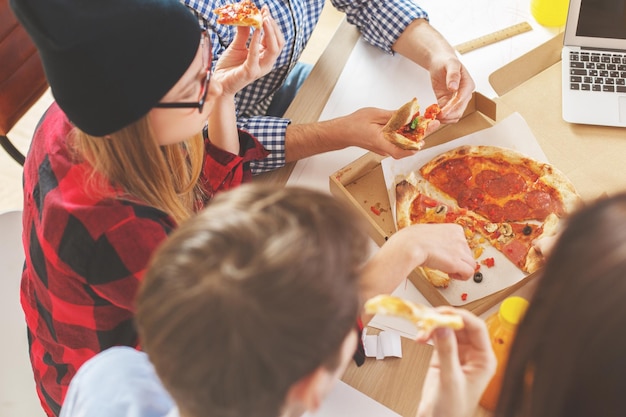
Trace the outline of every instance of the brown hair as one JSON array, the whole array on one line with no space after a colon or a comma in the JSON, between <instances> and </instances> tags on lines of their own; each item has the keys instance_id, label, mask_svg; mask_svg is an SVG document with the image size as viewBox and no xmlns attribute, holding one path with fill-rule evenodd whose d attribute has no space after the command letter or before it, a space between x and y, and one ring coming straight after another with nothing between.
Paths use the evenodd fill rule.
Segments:
<instances>
[{"instance_id":1,"label":"brown hair","mask_svg":"<svg viewBox=\"0 0 626 417\"><path fill-rule=\"evenodd\" d=\"M203 138L201 132L186 142L163 146L158 145L151 131L147 116L104 138L91 136L75 128L70 139L74 148L93 168L93 173L86 183L92 193L107 193L108 181L115 187L122 190L122 194L109 197L138 199L171 215L179 223L191 216L203 194L198 180L202 168L204 149Z\"/></svg>"},{"instance_id":2,"label":"brown hair","mask_svg":"<svg viewBox=\"0 0 626 417\"><path fill-rule=\"evenodd\" d=\"M359 310L358 280L360 269L368 255L368 239L356 216L343 204L326 194L299 188L271 188L249 184L218 195L205 210L178 228L155 254L139 293L137 304L137 322L142 343L163 383L176 401L184 416L275 417L279 415L290 386L322 365L333 370L339 365L339 351L344 340L356 323Z\"/></svg>"},{"instance_id":3,"label":"brown hair","mask_svg":"<svg viewBox=\"0 0 626 417\"><path fill-rule=\"evenodd\" d=\"M548 261L526 315L519 328L510 356L500 401L495 415L505 417L514 416L545 417L598 416L620 416L624 414L623 397L626 387L626 193L593 204L574 215L570 220Z\"/></svg>"}]
</instances>

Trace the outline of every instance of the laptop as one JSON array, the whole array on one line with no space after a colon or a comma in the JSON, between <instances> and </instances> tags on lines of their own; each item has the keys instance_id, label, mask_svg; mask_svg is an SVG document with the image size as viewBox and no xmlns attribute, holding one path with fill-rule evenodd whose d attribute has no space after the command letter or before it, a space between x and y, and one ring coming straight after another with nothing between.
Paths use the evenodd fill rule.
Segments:
<instances>
[{"instance_id":1,"label":"laptop","mask_svg":"<svg viewBox=\"0 0 626 417\"><path fill-rule=\"evenodd\" d=\"M565 121L573 123L626 127L626 0L570 0L569 10L564 35L564 46L562 52L562 116Z\"/></svg>"}]
</instances>

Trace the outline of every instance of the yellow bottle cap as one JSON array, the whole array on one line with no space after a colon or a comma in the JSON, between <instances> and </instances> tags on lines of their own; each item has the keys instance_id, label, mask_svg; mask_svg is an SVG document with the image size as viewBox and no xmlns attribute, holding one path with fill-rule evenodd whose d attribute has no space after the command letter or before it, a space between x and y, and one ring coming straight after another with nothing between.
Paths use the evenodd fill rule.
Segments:
<instances>
[{"instance_id":1,"label":"yellow bottle cap","mask_svg":"<svg viewBox=\"0 0 626 417\"><path fill-rule=\"evenodd\" d=\"M514 326L517 326L523 317L527 309L529 302L525 299L521 297L517 296L513 296L505 299L502 303L499 310L500 317L507 323Z\"/></svg>"}]
</instances>

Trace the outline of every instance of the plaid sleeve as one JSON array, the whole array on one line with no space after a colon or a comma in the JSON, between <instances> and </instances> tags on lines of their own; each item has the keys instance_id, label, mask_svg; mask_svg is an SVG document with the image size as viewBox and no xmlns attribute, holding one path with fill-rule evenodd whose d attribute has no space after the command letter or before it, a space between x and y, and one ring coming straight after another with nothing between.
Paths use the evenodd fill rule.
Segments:
<instances>
[{"instance_id":1,"label":"plaid sleeve","mask_svg":"<svg viewBox=\"0 0 626 417\"><path fill-rule=\"evenodd\" d=\"M239 127L249 132L260 142L270 154L264 159L252 161L250 165L253 175L279 168L285 165L285 139L287 126L292 122L288 119L266 116L256 116L246 119L240 119L238 122Z\"/></svg>"},{"instance_id":2,"label":"plaid sleeve","mask_svg":"<svg viewBox=\"0 0 626 417\"><path fill-rule=\"evenodd\" d=\"M410 23L415 20L421 18L428 19L427 13L414 2L405 0L361 0L357 1L349 0L331 0L333 5L339 10L345 12L347 16L347 21L357 27L365 40L389 53L393 53L391 47Z\"/></svg>"},{"instance_id":3,"label":"plaid sleeve","mask_svg":"<svg viewBox=\"0 0 626 417\"><path fill-rule=\"evenodd\" d=\"M213 8L210 1L204 0L181 0L181 4L182 3L194 11L197 17L202 20L208 20L209 16L212 12Z\"/></svg>"},{"instance_id":4,"label":"plaid sleeve","mask_svg":"<svg viewBox=\"0 0 626 417\"><path fill-rule=\"evenodd\" d=\"M205 137L206 155L201 180L207 193L209 198L219 191L230 189L244 182L250 181L252 176L251 169L252 162L261 160L267 156L268 152L259 142L256 138L247 132L239 130L240 151L238 155L223 150L215 146Z\"/></svg>"}]
</instances>

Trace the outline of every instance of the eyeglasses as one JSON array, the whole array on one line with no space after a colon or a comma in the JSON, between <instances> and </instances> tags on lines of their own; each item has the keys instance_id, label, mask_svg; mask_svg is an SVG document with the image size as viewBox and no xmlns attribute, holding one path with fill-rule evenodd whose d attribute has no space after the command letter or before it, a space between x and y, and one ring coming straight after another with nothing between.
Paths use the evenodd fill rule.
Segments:
<instances>
[{"instance_id":1,"label":"eyeglasses","mask_svg":"<svg viewBox=\"0 0 626 417\"><path fill-rule=\"evenodd\" d=\"M202 60L203 68L206 68L206 75L202 81L202 87L200 93L198 102L182 102L162 103L158 103L153 107L160 108L197 108L201 114L205 103L208 91L208 88L211 76L212 58L210 39L206 30L205 29L202 33L200 44L202 48Z\"/></svg>"}]
</instances>

